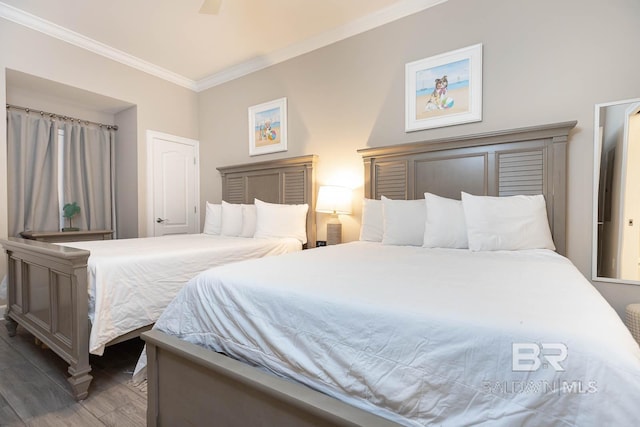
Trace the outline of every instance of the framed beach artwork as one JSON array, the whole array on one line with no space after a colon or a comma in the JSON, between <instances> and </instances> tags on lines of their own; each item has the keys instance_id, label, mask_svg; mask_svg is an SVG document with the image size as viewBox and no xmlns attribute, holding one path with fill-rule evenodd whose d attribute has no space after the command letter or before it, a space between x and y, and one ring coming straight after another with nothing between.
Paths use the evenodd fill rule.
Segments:
<instances>
[{"instance_id":1,"label":"framed beach artwork","mask_svg":"<svg viewBox=\"0 0 640 427\"><path fill-rule=\"evenodd\" d=\"M405 64L405 128L406 132L473 122L482 121L482 44L478 44Z\"/></svg>"},{"instance_id":2,"label":"framed beach artwork","mask_svg":"<svg viewBox=\"0 0 640 427\"><path fill-rule=\"evenodd\" d=\"M253 106L248 108L249 122L249 155L252 156L283 151L287 151L287 101L285 97L272 101Z\"/></svg>"}]
</instances>

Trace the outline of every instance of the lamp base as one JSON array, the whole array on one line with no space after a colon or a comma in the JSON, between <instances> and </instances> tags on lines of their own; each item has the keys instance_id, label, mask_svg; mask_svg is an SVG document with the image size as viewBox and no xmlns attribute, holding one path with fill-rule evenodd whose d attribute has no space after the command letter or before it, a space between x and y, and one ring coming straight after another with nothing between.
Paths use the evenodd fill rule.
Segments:
<instances>
[{"instance_id":1,"label":"lamp base","mask_svg":"<svg viewBox=\"0 0 640 427\"><path fill-rule=\"evenodd\" d=\"M327 223L327 245L331 245L340 244L342 241L342 225L337 218L337 214L336 216L335 221L333 217L331 222Z\"/></svg>"}]
</instances>

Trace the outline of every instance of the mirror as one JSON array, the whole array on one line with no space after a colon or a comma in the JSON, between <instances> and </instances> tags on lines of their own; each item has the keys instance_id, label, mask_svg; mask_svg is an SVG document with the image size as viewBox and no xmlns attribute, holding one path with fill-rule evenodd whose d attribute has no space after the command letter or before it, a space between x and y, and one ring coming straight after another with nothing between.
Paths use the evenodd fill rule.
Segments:
<instances>
[{"instance_id":1,"label":"mirror","mask_svg":"<svg viewBox=\"0 0 640 427\"><path fill-rule=\"evenodd\" d=\"M593 260L592 267L593 279L617 282L640 284L640 98L595 105L594 202Z\"/></svg>"}]
</instances>

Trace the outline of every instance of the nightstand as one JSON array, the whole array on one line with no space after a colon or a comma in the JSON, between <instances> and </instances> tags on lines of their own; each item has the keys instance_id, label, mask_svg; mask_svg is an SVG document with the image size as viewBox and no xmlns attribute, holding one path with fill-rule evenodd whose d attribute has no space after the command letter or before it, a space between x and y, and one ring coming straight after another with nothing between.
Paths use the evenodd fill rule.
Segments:
<instances>
[{"instance_id":1,"label":"nightstand","mask_svg":"<svg viewBox=\"0 0 640 427\"><path fill-rule=\"evenodd\" d=\"M85 231L51 232L25 231L20 233L23 238L33 240L54 243L58 243L80 241L105 240L111 240L113 232L112 230L83 230Z\"/></svg>"}]
</instances>

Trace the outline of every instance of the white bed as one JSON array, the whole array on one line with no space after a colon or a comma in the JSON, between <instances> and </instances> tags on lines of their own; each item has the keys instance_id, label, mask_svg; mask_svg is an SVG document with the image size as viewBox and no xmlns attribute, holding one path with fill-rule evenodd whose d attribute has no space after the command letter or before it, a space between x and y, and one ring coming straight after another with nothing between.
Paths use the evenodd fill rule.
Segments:
<instances>
[{"instance_id":1,"label":"white bed","mask_svg":"<svg viewBox=\"0 0 640 427\"><path fill-rule=\"evenodd\" d=\"M368 426L413 425L570 426L635 425L640 417L640 349L611 307L566 258L566 144L575 121L360 150L364 161L364 195L361 240L375 240L382 243L358 242L216 268L201 274L183 289L152 330L142 335L147 342L148 408L148 426L196 424L215 419L228 426L265 424L283 426Z\"/></svg>"},{"instance_id":2,"label":"white bed","mask_svg":"<svg viewBox=\"0 0 640 427\"><path fill-rule=\"evenodd\" d=\"M0 239L8 260L8 302L5 317L9 336L15 336L19 324L68 362L69 382L76 400L85 399L92 379L88 353L101 354L105 346L138 336L149 328L164 306L186 281L205 268L250 257L271 255L290 250L300 250L304 243L311 248L315 243L315 215L306 212L314 212L315 165L318 156L308 155L217 168L221 173L223 202L218 205L207 203L204 233L226 236L255 236L251 238L192 236L93 242L82 242L60 245L16 238ZM280 215L283 210L295 210L295 235L291 235L288 228L293 222ZM264 237L297 238L298 243L266 241ZM257 215L259 199L264 215Z\"/></svg>"},{"instance_id":3,"label":"white bed","mask_svg":"<svg viewBox=\"0 0 640 427\"><path fill-rule=\"evenodd\" d=\"M201 233L197 234L129 239L64 243L63 245L90 251L87 268L89 287L89 317L92 323L89 340L89 350L91 354L102 355L106 344L114 339L142 327L153 324L168 304L189 279L209 268L242 260L282 254L303 249L300 240L290 238L270 239L231 237Z\"/></svg>"},{"instance_id":4,"label":"white bed","mask_svg":"<svg viewBox=\"0 0 640 427\"><path fill-rule=\"evenodd\" d=\"M432 249L365 242L352 243L228 265L206 271L189 282L161 316L153 328L287 377L362 409L406 425L461 425L478 424L505 425L635 425L640 415L637 399L640 394L640 349L615 312L567 259L550 250L476 252L452 249ZM566 346L568 356L559 362L565 372L556 371L550 362L531 372L513 371L513 343L558 344ZM137 372L145 365L142 357Z\"/></svg>"}]
</instances>

